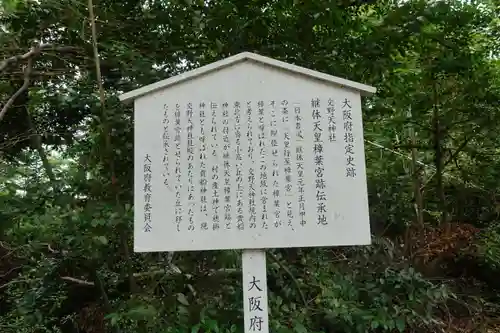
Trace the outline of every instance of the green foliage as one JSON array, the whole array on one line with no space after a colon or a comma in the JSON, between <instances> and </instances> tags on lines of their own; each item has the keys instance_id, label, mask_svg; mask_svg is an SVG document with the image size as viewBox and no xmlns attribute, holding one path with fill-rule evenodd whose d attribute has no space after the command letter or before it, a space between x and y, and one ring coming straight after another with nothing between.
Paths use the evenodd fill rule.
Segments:
<instances>
[{"instance_id":1,"label":"green foliage","mask_svg":"<svg viewBox=\"0 0 500 333\"><path fill-rule=\"evenodd\" d=\"M312 296L305 309L299 304L290 304L290 300L277 296L274 305L274 313L281 313L292 318L292 323L307 323L316 330L321 330L323 325L332 330L344 332L366 332L372 330L379 332L393 332L397 330L402 332L410 328L438 329L441 323L435 316L438 310L452 295L448 287L441 285L434 285L408 265L406 261L398 258L401 254L389 240L376 240L374 245L365 249L351 249L345 262L333 260L338 264L330 265L331 259L339 259L340 255L322 254L314 250L302 260L315 267L308 279L300 278L302 287ZM326 260L322 263L312 262ZM320 324L313 322L319 319ZM289 293L293 296L297 291Z\"/></svg>"},{"instance_id":2,"label":"green foliage","mask_svg":"<svg viewBox=\"0 0 500 333\"><path fill-rule=\"evenodd\" d=\"M478 246L479 248L479 255L482 259L486 265L488 265L494 271L500 272L500 223L496 223L487 228L481 238Z\"/></svg>"},{"instance_id":3,"label":"green foliage","mask_svg":"<svg viewBox=\"0 0 500 333\"><path fill-rule=\"evenodd\" d=\"M471 332L479 332L500 316L493 283L460 263L452 275L449 253L471 245L447 240L458 238L446 233L439 240L445 245L436 248L436 239L415 229L415 212L421 210L427 227L452 221L482 228L473 258L488 268L489 276L500 269L500 231L498 223L498 200L500 184L500 113L498 103L500 99L500 8L489 2L439 1L246 1L240 0L194 1L103 0L95 3L100 61L106 101L102 107L99 97L87 3L70 0L2 1L0 42L2 59L24 54L39 40L64 48L46 50L35 56L29 89L19 96L0 123L0 332L190 332L243 332L240 256L238 252L131 254L133 209L133 123L131 107L120 104L117 94L243 51L251 51L378 87L377 95L363 100L367 171L374 245L365 248L269 250L270 317L272 332L441 332L445 326L459 330L457 322L466 322ZM2 68L0 83L2 106L24 82L25 59ZM423 194L423 206L416 204L415 186Z\"/></svg>"}]
</instances>

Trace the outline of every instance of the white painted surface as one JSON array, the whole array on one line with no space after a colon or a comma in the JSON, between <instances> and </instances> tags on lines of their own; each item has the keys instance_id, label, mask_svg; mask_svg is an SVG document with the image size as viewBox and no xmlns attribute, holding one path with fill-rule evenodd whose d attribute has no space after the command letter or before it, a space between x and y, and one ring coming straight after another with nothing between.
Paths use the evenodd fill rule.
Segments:
<instances>
[{"instance_id":1,"label":"white painted surface","mask_svg":"<svg viewBox=\"0 0 500 333\"><path fill-rule=\"evenodd\" d=\"M172 86L222 69L245 61L248 61L269 67L270 69L286 71L292 73L304 76L304 78L320 80L326 83L334 84L341 87L358 91L363 95L370 95L376 92L376 88L356 82L316 71L277 60L249 52L243 52L238 54L190 71L181 74L174 77L159 81L149 85L130 91L119 96L120 100L126 102Z\"/></svg>"},{"instance_id":2,"label":"white painted surface","mask_svg":"<svg viewBox=\"0 0 500 333\"><path fill-rule=\"evenodd\" d=\"M370 237L360 96L359 92L348 90L291 72L271 68L266 65L248 61L235 64L139 98L135 102L135 206L134 249L139 252L225 249L363 245L370 243ZM314 144L313 99L319 99L320 126L322 130L325 195L325 201L317 200ZM200 149L204 148L201 142L200 103L205 103L205 128L207 151L206 167L207 187L207 201L206 212L202 212ZM178 103L180 114L180 177L178 182L175 176L177 158L175 154L175 111ZM224 147L226 143L229 154L229 220L225 221L225 202ZM214 167L218 167L219 229L213 231L215 210L212 176ZM263 209L260 181L260 172L264 165L267 170L267 219L262 219ZM334 104L336 123L336 142L328 141L329 118L327 109L329 99ZM251 228L250 197L249 193L251 168L255 175L255 200L256 226ZM193 161L188 161L187 146L189 124L187 110L189 102L192 108ZM285 135L290 136L290 192L286 186ZM352 131L345 131L342 108L346 98L351 106ZM297 150L303 149L303 198L299 191ZM238 223L238 196L237 162L240 162L243 211ZM264 123L264 158L260 154L258 125L261 119ZM347 159L354 160L356 177L346 177ZM238 120L241 134L239 142L242 161L236 161L237 153L236 127ZM279 192L279 221L275 219L274 184ZM302 139L298 137L295 107L300 107ZM147 154L151 159L151 182L144 170L144 161ZM277 157L273 158L271 133L276 128ZM318 224L318 207L323 203L325 224ZM181 186L179 195L182 208L176 212L176 186ZM284 119L281 104L285 99L288 103L288 120ZM304 225L300 215L300 201L304 198ZM263 117L259 118L258 101L264 102ZM227 119L228 142L224 142L224 123ZM224 117L222 104L228 102L228 118ZM191 199L188 169L193 171ZM145 231L145 220L151 217L150 231ZM271 175L275 164L280 173L276 178ZM274 117L270 105L272 100L277 104ZM210 132L213 120L216 127L215 138ZM353 141L349 147L344 140L346 134ZM240 103L239 119L234 106L236 102ZM253 141L246 135L250 124ZM254 156L250 157L247 152L250 147L254 149ZM216 103L218 107L211 114L211 103ZM247 103L250 103L251 115L247 115ZM169 147L164 147L164 134ZM346 154L346 149L351 151L350 158ZM176 219L183 219L178 227ZM243 221L243 230L237 228ZM205 223L209 230L202 230Z\"/></svg>"},{"instance_id":3,"label":"white painted surface","mask_svg":"<svg viewBox=\"0 0 500 333\"><path fill-rule=\"evenodd\" d=\"M266 260L266 255L264 250L243 250L242 257L242 261L244 308L244 317L245 333L251 333L256 332L265 333L269 332L268 308L267 285Z\"/></svg>"}]
</instances>

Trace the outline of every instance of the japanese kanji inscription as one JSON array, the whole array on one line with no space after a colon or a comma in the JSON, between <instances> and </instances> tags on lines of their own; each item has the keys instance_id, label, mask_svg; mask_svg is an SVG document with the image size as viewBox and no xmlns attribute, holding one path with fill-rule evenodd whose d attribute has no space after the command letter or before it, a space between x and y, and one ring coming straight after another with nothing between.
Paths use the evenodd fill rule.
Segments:
<instances>
[{"instance_id":1,"label":"japanese kanji inscription","mask_svg":"<svg viewBox=\"0 0 500 333\"><path fill-rule=\"evenodd\" d=\"M250 62L241 62L135 99L135 160L143 165L141 172L136 168L136 185L143 190L140 198L136 197L135 212L143 218L135 224L135 251L174 251L249 248L276 248L366 244L370 243L360 95L357 91L272 69Z\"/></svg>"}]
</instances>

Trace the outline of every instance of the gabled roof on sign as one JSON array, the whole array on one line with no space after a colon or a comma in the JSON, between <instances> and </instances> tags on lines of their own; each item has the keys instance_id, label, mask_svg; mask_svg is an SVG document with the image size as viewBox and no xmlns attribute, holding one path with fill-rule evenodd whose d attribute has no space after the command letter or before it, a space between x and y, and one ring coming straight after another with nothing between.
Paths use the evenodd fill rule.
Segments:
<instances>
[{"instance_id":1,"label":"gabled roof on sign","mask_svg":"<svg viewBox=\"0 0 500 333\"><path fill-rule=\"evenodd\" d=\"M164 80L159 81L125 93L119 96L120 101L126 102L171 86L215 71L224 68L246 61L251 61L272 67L278 69L290 72L329 83L359 91L363 95L369 95L376 92L376 88L356 82L334 76L302 67L277 60L249 52L243 52L221 60L175 76Z\"/></svg>"}]
</instances>

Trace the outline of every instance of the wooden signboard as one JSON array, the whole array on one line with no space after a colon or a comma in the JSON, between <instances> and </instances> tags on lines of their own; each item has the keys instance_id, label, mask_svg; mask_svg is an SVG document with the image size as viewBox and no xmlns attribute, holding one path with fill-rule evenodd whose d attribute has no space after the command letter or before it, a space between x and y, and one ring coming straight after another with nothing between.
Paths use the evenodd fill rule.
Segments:
<instances>
[{"instance_id":1,"label":"wooden signboard","mask_svg":"<svg viewBox=\"0 0 500 333\"><path fill-rule=\"evenodd\" d=\"M371 241L369 222L361 105L361 95L374 94L375 88L250 53L245 52L163 81L152 84L124 94L120 97L122 101L134 100L135 203L134 250L138 252L243 249L243 274L245 325L247 332L268 332L267 293L264 249L271 248L366 245Z\"/></svg>"}]
</instances>

